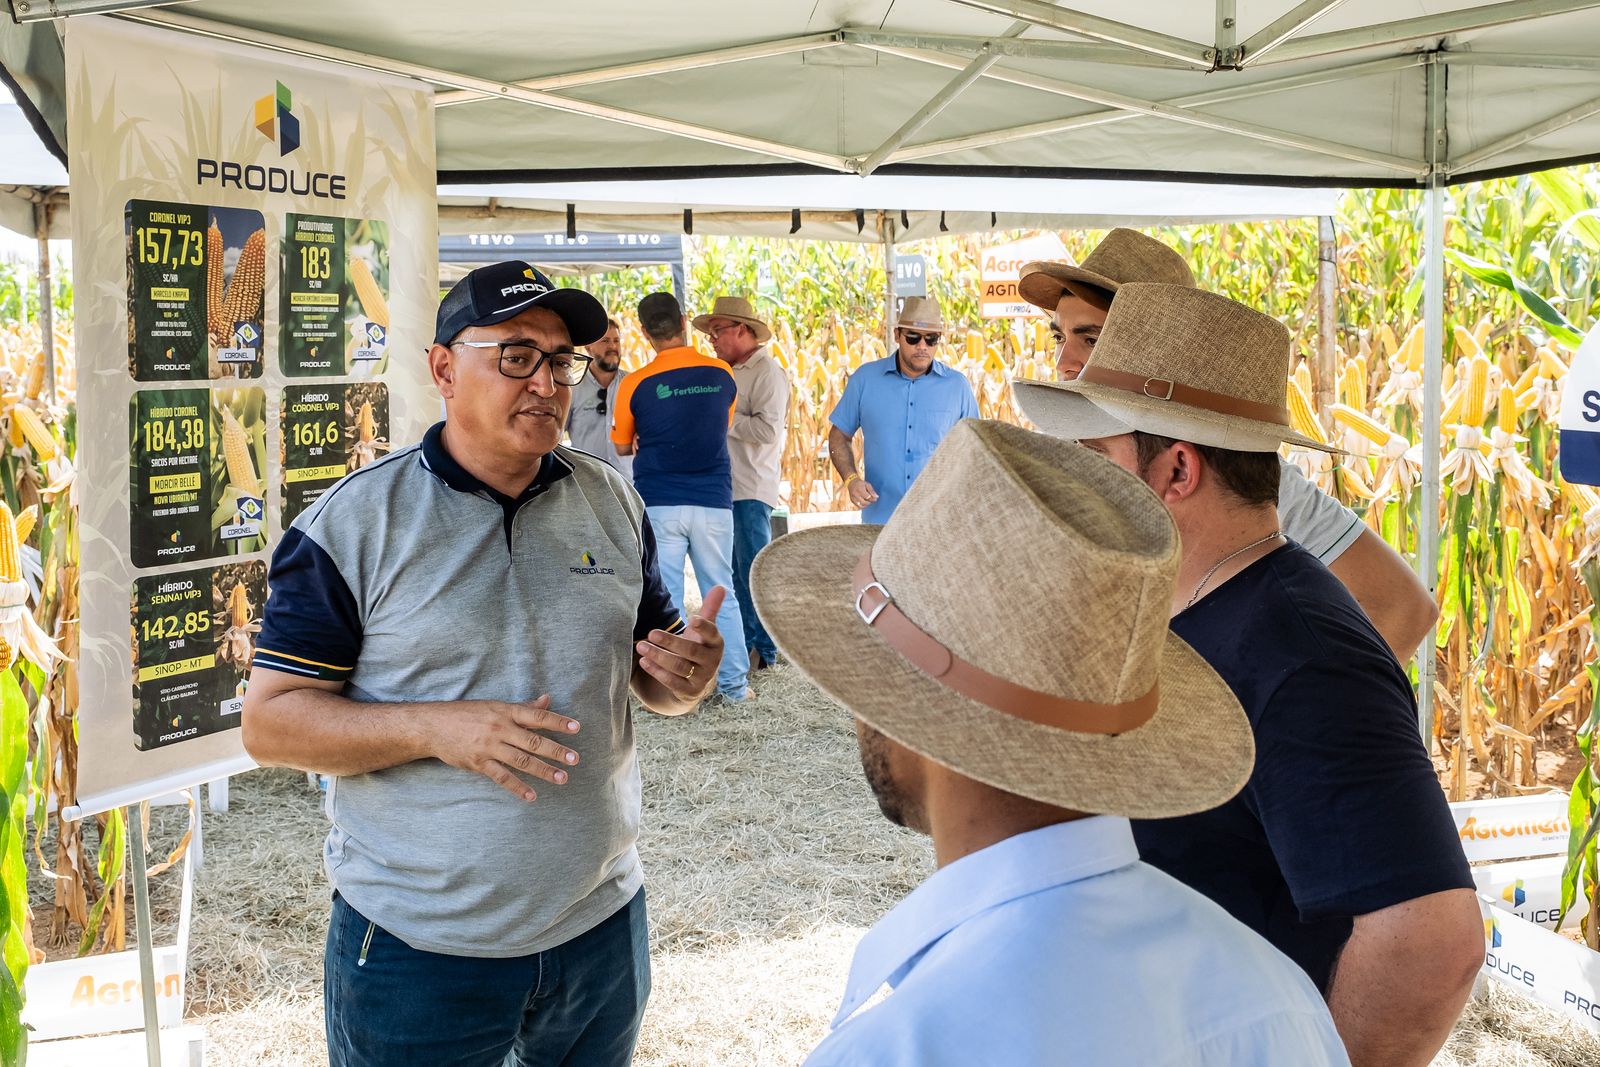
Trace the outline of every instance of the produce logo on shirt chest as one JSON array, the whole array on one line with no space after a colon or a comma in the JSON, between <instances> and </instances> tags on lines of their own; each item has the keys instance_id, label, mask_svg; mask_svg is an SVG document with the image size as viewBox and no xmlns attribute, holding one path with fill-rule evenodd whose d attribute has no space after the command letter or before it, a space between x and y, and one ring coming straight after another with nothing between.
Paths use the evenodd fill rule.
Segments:
<instances>
[{"instance_id":1,"label":"produce logo on shirt chest","mask_svg":"<svg viewBox=\"0 0 1600 1067\"><path fill-rule=\"evenodd\" d=\"M614 575L616 571L612 568L598 567L596 558L592 552L584 551L580 558L581 566L573 566L568 569L571 573L581 575Z\"/></svg>"}]
</instances>

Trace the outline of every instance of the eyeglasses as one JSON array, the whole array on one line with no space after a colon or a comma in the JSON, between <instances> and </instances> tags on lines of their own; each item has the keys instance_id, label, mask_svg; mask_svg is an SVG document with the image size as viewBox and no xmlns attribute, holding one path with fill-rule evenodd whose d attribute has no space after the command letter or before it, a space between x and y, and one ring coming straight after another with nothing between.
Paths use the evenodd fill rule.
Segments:
<instances>
[{"instance_id":1,"label":"eyeglasses","mask_svg":"<svg viewBox=\"0 0 1600 1067\"><path fill-rule=\"evenodd\" d=\"M551 367L552 379L557 384L570 387L579 385L584 378L592 361L590 357L578 355L570 351L545 352L524 342L454 342L458 346L499 350L499 373L509 378L523 380L530 378L548 361Z\"/></svg>"},{"instance_id":2,"label":"eyeglasses","mask_svg":"<svg viewBox=\"0 0 1600 1067\"><path fill-rule=\"evenodd\" d=\"M904 343L910 346L917 346L925 341L931 347L935 347L941 342L942 333L923 333L906 330L902 330Z\"/></svg>"},{"instance_id":3,"label":"eyeglasses","mask_svg":"<svg viewBox=\"0 0 1600 1067\"><path fill-rule=\"evenodd\" d=\"M608 394L608 386L601 386L599 390L596 410L597 414L603 416L607 414Z\"/></svg>"}]
</instances>

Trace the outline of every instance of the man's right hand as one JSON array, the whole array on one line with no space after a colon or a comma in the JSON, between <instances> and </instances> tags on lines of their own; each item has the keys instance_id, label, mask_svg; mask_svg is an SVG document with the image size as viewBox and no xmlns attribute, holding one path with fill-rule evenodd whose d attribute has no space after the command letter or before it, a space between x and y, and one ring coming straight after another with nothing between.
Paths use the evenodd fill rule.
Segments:
<instances>
[{"instance_id":1,"label":"man's right hand","mask_svg":"<svg viewBox=\"0 0 1600 1067\"><path fill-rule=\"evenodd\" d=\"M864 508L878 499L878 495L871 485L863 477L851 481L847 491L850 501L859 508Z\"/></svg>"},{"instance_id":2,"label":"man's right hand","mask_svg":"<svg viewBox=\"0 0 1600 1067\"><path fill-rule=\"evenodd\" d=\"M537 793L513 772L513 769L559 785L569 780L566 768L578 763L578 753L536 732L542 730L571 735L581 729L577 720L550 712L550 696L546 694L530 702L470 701L449 704L433 717L432 754L450 765L485 776L526 802L535 800Z\"/></svg>"}]
</instances>

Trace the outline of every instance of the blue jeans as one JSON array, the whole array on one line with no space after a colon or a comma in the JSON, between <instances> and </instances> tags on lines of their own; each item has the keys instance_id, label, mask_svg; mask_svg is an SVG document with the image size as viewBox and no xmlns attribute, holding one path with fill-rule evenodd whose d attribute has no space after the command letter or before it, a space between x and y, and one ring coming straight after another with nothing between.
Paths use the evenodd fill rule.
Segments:
<instances>
[{"instance_id":1,"label":"blue jeans","mask_svg":"<svg viewBox=\"0 0 1600 1067\"><path fill-rule=\"evenodd\" d=\"M750 569L755 557L771 540L771 507L759 499L734 500L733 582L743 622L744 644L767 662L776 662L777 651L759 618L751 597L749 585Z\"/></svg>"},{"instance_id":2,"label":"blue jeans","mask_svg":"<svg viewBox=\"0 0 1600 1067\"><path fill-rule=\"evenodd\" d=\"M734 540L733 511L695 506L654 506L646 509L655 536L661 576L677 608L684 614L685 556L692 561L702 596L717 584L733 591L732 557ZM744 630L738 597L727 596L715 620L726 644L718 673L718 690L725 696L741 700L747 687L748 653L742 637Z\"/></svg>"},{"instance_id":3,"label":"blue jeans","mask_svg":"<svg viewBox=\"0 0 1600 1067\"><path fill-rule=\"evenodd\" d=\"M389 1067L414 1064L443 1067L628 1067L651 985L644 889L640 889L626 906L594 928L551 950L514 958L462 957L418 950L371 923L335 894L325 959L325 1016L330 1067Z\"/></svg>"}]
</instances>

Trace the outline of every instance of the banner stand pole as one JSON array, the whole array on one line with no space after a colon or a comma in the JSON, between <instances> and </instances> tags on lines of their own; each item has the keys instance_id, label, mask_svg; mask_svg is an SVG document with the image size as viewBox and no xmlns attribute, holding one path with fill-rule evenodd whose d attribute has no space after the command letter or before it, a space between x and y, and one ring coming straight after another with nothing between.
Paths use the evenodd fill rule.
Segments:
<instances>
[{"instance_id":1,"label":"banner stand pole","mask_svg":"<svg viewBox=\"0 0 1600 1067\"><path fill-rule=\"evenodd\" d=\"M153 961L153 950L145 846L144 819L149 809L147 800L132 810L130 842L132 854L132 870L135 904L135 912L148 1066L162 1067L159 1023L157 1013L157 992Z\"/></svg>"}]
</instances>

